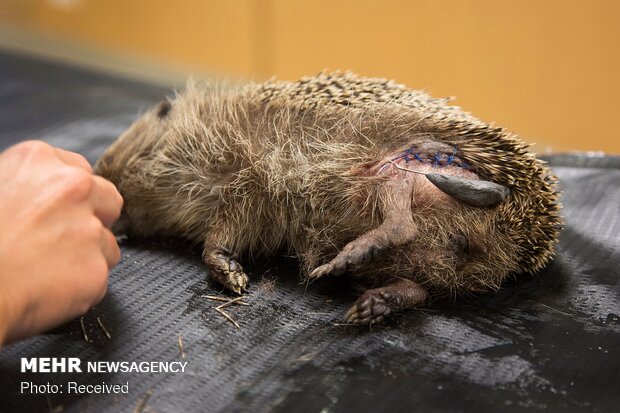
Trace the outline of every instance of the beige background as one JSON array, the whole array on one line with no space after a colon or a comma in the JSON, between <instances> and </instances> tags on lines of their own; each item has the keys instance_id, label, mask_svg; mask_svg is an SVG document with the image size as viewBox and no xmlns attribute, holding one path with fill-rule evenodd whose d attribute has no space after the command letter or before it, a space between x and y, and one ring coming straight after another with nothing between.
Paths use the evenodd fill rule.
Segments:
<instances>
[{"instance_id":1,"label":"beige background","mask_svg":"<svg viewBox=\"0 0 620 413\"><path fill-rule=\"evenodd\" d=\"M529 142L535 142L538 152L578 150L603 151L620 154L620 140L617 133L620 107L620 0L430 0L400 1L344 0L185 0L0 0L0 45L63 57L80 63L150 79L177 79L191 72L236 78L261 80L275 75L281 78L293 79L325 69L350 69L364 75L393 78L413 88L424 89L436 96L457 96L456 103L484 120L493 121L518 133Z\"/></svg>"}]
</instances>

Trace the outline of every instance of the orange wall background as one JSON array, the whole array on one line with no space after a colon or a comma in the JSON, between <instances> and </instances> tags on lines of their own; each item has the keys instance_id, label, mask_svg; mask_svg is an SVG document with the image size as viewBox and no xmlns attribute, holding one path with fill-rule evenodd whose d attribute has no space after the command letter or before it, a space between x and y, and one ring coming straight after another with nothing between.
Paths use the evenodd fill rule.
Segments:
<instances>
[{"instance_id":1,"label":"orange wall background","mask_svg":"<svg viewBox=\"0 0 620 413\"><path fill-rule=\"evenodd\" d=\"M274 76L290 80L325 69L349 69L364 75L392 78L413 88L424 89L436 96L455 96L457 104L481 118L509 128L536 145L536 151L602 150L620 155L620 141L615 123L620 118L620 2L613 0L417 0L413 1L333 0L184 0L0 0L0 22L48 38L79 43L95 52L100 51L169 64L180 70L259 80Z\"/></svg>"}]
</instances>

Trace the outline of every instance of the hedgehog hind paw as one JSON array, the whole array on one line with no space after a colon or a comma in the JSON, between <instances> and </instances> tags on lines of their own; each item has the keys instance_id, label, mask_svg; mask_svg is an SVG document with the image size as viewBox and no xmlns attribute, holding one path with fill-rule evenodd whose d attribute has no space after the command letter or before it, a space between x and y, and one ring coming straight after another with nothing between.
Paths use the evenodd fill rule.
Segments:
<instances>
[{"instance_id":1,"label":"hedgehog hind paw","mask_svg":"<svg viewBox=\"0 0 620 413\"><path fill-rule=\"evenodd\" d=\"M383 287L369 290L362 294L350 308L345 315L345 322L355 325L370 325L382 322L387 317L397 311L408 309L424 304L428 298L428 293L422 286L410 280L403 279Z\"/></svg>"},{"instance_id":2,"label":"hedgehog hind paw","mask_svg":"<svg viewBox=\"0 0 620 413\"><path fill-rule=\"evenodd\" d=\"M205 249L203 255L203 259L209 271L210 278L222 285L229 290L240 295L248 290L249 283L249 277L244 271L240 263L236 260L236 256L227 249L223 248Z\"/></svg>"},{"instance_id":3,"label":"hedgehog hind paw","mask_svg":"<svg viewBox=\"0 0 620 413\"><path fill-rule=\"evenodd\" d=\"M369 292L363 294L349 309L345 315L345 319L348 323L356 325L363 325L374 324L382 322L385 317L389 316L392 311L390 304L385 300L380 292Z\"/></svg>"}]
</instances>

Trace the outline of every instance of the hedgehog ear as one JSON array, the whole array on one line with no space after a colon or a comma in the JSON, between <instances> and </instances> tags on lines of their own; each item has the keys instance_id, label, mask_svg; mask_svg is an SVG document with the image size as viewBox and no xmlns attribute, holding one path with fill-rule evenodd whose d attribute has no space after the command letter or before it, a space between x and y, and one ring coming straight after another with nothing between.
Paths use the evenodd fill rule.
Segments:
<instances>
[{"instance_id":1,"label":"hedgehog ear","mask_svg":"<svg viewBox=\"0 0 620 413\"><path fill-rule=\"evenodd\" d=\"M502 185L488 181L467 179L435 173L430 173L425 175L438 189L464 203L478 207L486 207L493 206L503 201L510 193L510 189Z\"/></svg>"},{"instance_id":2,"label":"hedgehog ear","mask_svg":"<svg viewBox=\"0 0 620 413\"><path fill-rule=\"evenodd\" d=\"M157 117L161 119L165 118L169 113L172 108L170 101L166 98L159 102L155 108L155 112Z\"/></svg>"}]
</instances>

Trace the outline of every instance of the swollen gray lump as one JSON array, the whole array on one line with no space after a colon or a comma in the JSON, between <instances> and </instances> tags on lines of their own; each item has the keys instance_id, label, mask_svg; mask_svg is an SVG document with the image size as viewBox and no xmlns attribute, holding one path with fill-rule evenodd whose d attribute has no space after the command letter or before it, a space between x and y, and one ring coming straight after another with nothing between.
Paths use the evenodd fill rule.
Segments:
<instances>
[{"instance_id":1,"label":"swollen gray lump","mask_svg":"<svg viewBox=\"0 0 620 413\"><path fill-rule=\"evenodd\" d=\"M509 274L538 271L551 259L561 226L555 178L518 137L499 127L481 121L442 100L387 80L360 77L340 72L304 78L296 82L275 81L238 87L192 82L174 100L165 100L141 117L102 155L95 171L117 185L125 200L122 222L129 233L139 236L180 236L202 244L209 276L233 292L243 293L250 282L240 260L285 253L299 256L307 279L352 274L366 289L344 317L353 324L378 323L391 313L424 304L431 296L452 295L498 289Z\"/></svg>"}]
</instances>

